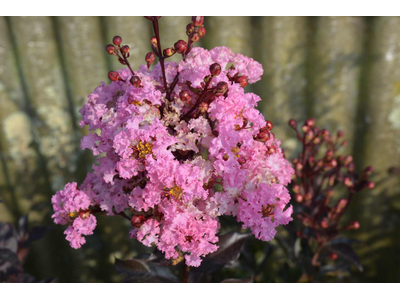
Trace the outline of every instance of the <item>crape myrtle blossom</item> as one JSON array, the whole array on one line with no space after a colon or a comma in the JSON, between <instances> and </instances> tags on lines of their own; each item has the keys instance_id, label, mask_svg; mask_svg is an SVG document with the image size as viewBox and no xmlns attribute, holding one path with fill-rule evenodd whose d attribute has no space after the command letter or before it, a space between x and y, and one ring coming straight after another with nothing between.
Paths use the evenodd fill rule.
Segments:
<instances>
[{"instance_id":1,"label":"crape myrtle blossom","mask_svg":"<svg viewBox=\"0 0 400 300\"><path fill-rule=\"evenodd\" d=\"M65 233L72 247L78 248L85 243L84 235L91 235L96 225L95 213L102 212L110 216L119 215L129 219L132 225L129 235L147 246L155 245L168 258L175 259L183 255L187 265L198 267L201 263L202 257L217 250L219 225L218 216L231 215L235 217L253 232L256 238L267 241L274 237L277 226L291 222L292 207L288 205L290 197L285 186L289 183L294 172L289 163L284 157L278 140L271 131L273 123L266 121L256 107L261 98L254 94L245 92L244 87L259 80L263 72L262 66L252 59L240 54L235 54L227 47L218 47L209 51L192 45L198 37L189 32L189 42L180 41L162 55L158 45L152 45L153 51L161 60L150 70L150 66L154 61L150 52L146 57L147 65L142 65L138 71L132 71L127 60L129 49L120 46L121 40L114 39L117 43L107 46L107 51L112 55L117 55L120 61L129 67L109 74L110 84L103 83L90 94L87 102L80 111L82 116L81 127L88 125L91 132L81 140L81 149L90 149L97 158L92 171L78 188L76 183L69 183L52 198L55 224L69 225ZM172 52L182 54L183 59L178 63L164 61ZM196 18L196 28L203 28ZM157 17L148 17L155 23Z\"/></svg>"}]
</instances>

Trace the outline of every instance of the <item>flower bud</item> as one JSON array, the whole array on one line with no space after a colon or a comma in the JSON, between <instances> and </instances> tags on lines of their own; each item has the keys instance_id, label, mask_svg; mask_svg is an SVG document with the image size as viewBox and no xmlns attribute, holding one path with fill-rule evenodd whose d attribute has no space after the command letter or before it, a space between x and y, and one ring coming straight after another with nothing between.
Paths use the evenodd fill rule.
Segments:
<instances>
[{"instance_id":1,"label":"flower bud","mask_svg":"<svg viewBox=\"0 0 400 300\"><path fill-rule=\"evenodd\" d=\"M118 73L114 71L110 71L108 74L108 78L112 81L117 81L121 79L119 74Z\"/></svg>"},{"instance_id":2,"label":"flower bud","mask_svg":"<svg viewBox=\"0 0 400 300\"><path fill-rule=\"evenodd\" d=\"M344 136L344 131L342 130L338 130L337 133L337 137L340 138Z\"/></svg>"},{"instance_id":3,"label":"flower bud","mask_svg":"<svg viewBox=\"0 0 400 300\"><path fill-rule=\"evenodd\" d=\"M308 119L305 123L305 125L309 127L313 127L315 124L315 119L313 118Z\"/></svg>"},{"instance_id":4,"label":"flower bud","mask_svg":"<svg viewBox=\"0 0 400 300\"><path fill-rule=\"evenodd\" d=\"M323 218L321 221L320 226L321 224L321 227L325 229L329 227L329 223L327 218Z\"/></svg>"},{"instance_id":5,"label":"flower bud","mask_svg":"<svg viewBox=\"0 0 400 300\"><path fill-rule=\"evenodd\" d=\"M370 176L373 172L373 167L369 166L367 167L363 170L363 171L366 176Z\"/></svg>"},{"instance_id":6,"label":"flower bud","mask_svg":"<svg viewBox=\"0 0 400 300\"><path fill-rule=\"evenodd\" d=\"M267 154L269 155L277 153L276 152L276 150L275 146L272 146L268 147L268 149L266 153Z\"/></svg>"},{"instance_id":7,"label":"flower bud","mask_svg":"<svg viewBox=\"0 0 400 300\"><path fill-rule=\"evenodd\" d=\"M301 129L305 134L310 128L308 126L304 125L301 127Z\"/></svg>"},{"instance_id":8,"label":"flower bud","mask_svg":"<svg viewBox=\"0 0 400 300\"><path fill-rule=\"evenodd\" d=\"M358 221L353 221L355 222L351 222L346 228L347 229L354 229L356 230L360 228L360 225Z\"/></svg>"},{"instance_id":9,"label":"flower bud","mask_svg":"<svg viewBox=\"0 0 400 300\"><path fill-rule=\"evenodd\" d=\"M126 54L130 51L130 47L127 45L126 45L121 48L122 52Z\"/></svg>"},{"instance_id":10,"label":"flower bud","mask_svg":"<svg viewBox=\"0 0 400 300\"><path fill-rule=\"evenodd\" d=\"M344 161L344 165L347 166L353 161L353 157L349 155L347 156L346 157Z\"/></svg>"},{"instance_id":11,"label":"flower bud","mask_svg":"<svg viewBox=\"0 0 400 300\"><path fill-rule=\"evenodd\" d=\"M221 71L221 67L220 64L216 63L215 63L211 65L210 68L210 72L213 76L217 76L220 75Z\"/></svg>"},{"instance_id":12,"label":"flower bud","mask_svg":"<svg viewBox=\"0 0 400 300\"><path fill-rule=\"evenodd\" d=\"M88 218L90 216L90 212L87 210L82 210L81 212L80 210L79 217L84 220Z\"/></svg>"},{"instance_id":13,"label":"flower bud","mask_svg":"<svg viewBox=\"0 0 400 300\"><path fill-rule=\"evenodd\" d=\"M122 42L122 38L119 36L114 36L113 39L113 44L119 46Z\"/></svg>"},{"instance_id":14,"label":"flower bud","mask_svg":"<svg viewBox=\"0 0 400 300\"><path fill-rule=\"evenodd\" d=\"M186 34L189 36L194 32L195 26L191 23L187 25L186 30Z\"/></svg>"},{"instance_id":15,"label":"flower bud","mask_svg":"<svg viewBox=\"0 0 400 300\"><path fill-rule=\"evenodd\" d=\"M201 26L204 22L204 16L192 16L192 22L194 26Z\"/></svg>"},{"instance_id":16,"label":"flower bud","mask_svg":"<svg viewBox=\"0 0 400 300\"><path fill-rule=\"evenodd\" d=\"M272 122L267 120L266 122L266 126L265 126L269 131L272 130L273 126L273 123Z\"/></svg>"},{"instance_id":17,"label":"flower bud","mask_svg":"<svg viewBox=\"0 0 400 300\"><path fill-rule=\"evenodd\" d=\"M300 186L297 184L293 186L293 189L292 189L295 194L299 194L300 192Z\"/></svg>"},{"instance_id":18,"label":"flower bud","mask_svg":"<svg viewBox=\"0 0 400 300\"><path fill-rule=\"evenodd\" d=\"M298 171L301 171L303 169L303 165L299 162L298 161L295 165L295 169Z\"/></svg>"},{"instance_id":19,"label":"flower bud","mask_svg":"<svg viewBox=\"0 0 400 300\"><path fill-rule=\"evenodd\" d=\"M177 41L174 45L174 49L176 53L183 54L186 52L187 48L187 43L184 41L182 40Z\"/></svg>"},{"instance_id":20,"label":"flower bud","mask_svg":"<svg viewBox=\"0 0 400 300\"><path fill-rule=\"evenodd\" d=\"M131 219L131 223L132 227L136 228L140 228L143 224L145 221L145 217L142 215L133 215Z\"/></svg>"},{"instance_id":21,"label":"flower bud","mask_svg":"<svg viewBox=\"0 0 400 300\"><path fill-rule=\"evenodd\" d=\"M371 181L370 182L369 181L367 185L368 189L372 189L375 188L375 183Z\"/></svg>"},{"instance_id":22,"label":"flower bud","mask_svg":"<svg viewBox=\"0 0 400 300\"><path fill-rule=\"evenodd\" d=\"M206 33L206 29L203 27L202 27L198 29L198 33L200 38L204 37Z\"/></svg>"},{"instance_id":23,"label":"flower bud","mask_svg":"<svg viewBox=\"0 0 400 300\"><path fill-rule=\"evenodd\" d=\"M189 39L190 37L190 41L195 42L199 41L200 37L198 33L194 32L191 34L190 33Z\"/></svg>"},{"instance_id":24,"label":"flower bud","mask_svg":"<svg viewBox=\"0 0 400 300\"><path fill-rule=\"evenodd\" d=\"M312 195L309 191L305 196L304 198L306 201L310 201L312 199Z\"/></svg>"},{"instance_id":25,"label":"flower bud","mask_svg":"<svg viewBox=\"0 0 400 300\"><path fill-rule=\"evenodd\" d=\"M271 135L270 134L268 131L261 131L261 133L260 131L256 137L256 140L261 142L265 142L269 140Z\"/></svg>"},{"instance_id":26,"label":"flower bud","mask_svg":"<svg viewBox=\"0 0 400 300\"><path fill-rule=\"evenodd\" d=\"M151 37L150 41L152 46L157 47L158 41L157 43L157 39L154 35L153 37Z\"/></svg>"},{"instance_id":27,"label":"flower bud","mask_svg":"<svg viewBox=\"0 0 400 300\"><path fill-rule=\"evenodd\" d=\"M216 93L221 95L226 93L228 90L228 84L226 82L222 81L218 83L215 89Z\"/></svg>"},{"instance_id":28,"label":"flower bud","mask_svg":"<svg viewBox=\"0 0 400 300\"><path fill-rule=\"evenodd\" d=\"M184 101L182 102L186 102L190 101L191 97L189 92L186 90L182 90L179 95L180 100Z\"/></svg>"},{"instance_id":29,"label":"flower bud","mask_svg":"<svg viewBox=\"0 0 400 300\"><path fill-rule=\"evenodd\" d=\"M347 205L348 204L348 200L346 199L342 199L338 202L337 207L337 212L341 212Z\"/></svg>"},{"instance_id":30,"label":"flower bud","mask_svg":"<svg viewBox=\"0 0 400 300\"><path fill-rule=\"evenodd\" d=\"M130 79L130 83L135 87L137 88L141 87L141 81L139 77L137 76L132 76Z\"/></svg>"},{"instance_id":31,"label":"flower bud","mask_svg":"<svg viewBox=\"0 0 400 300\"><path fill-rule=\"evenodd\" d=\"M145 60L147 64L148 69L150 68L151 64L153 64L155 61L155 54L152 52L150 52L146 54Z\"/></svg>"},{"instance_id":32,"label":"flower bud","mask_svg":"<svg viewBox=\"0 0 400 300\"><path fill-rule=\"evenodd\" d=\"M324 137L328 137L329 135L329 131L327 129L323 129L321 132L321 136Z\"/></svg>"},{"instance_id":33,"label":"flower bud","mask_svg":"<svg viewBox=\"0 0 400 300\"><path fill-rule=\"evenodd\" d=\"M352 187L354 185L353 182L350 177L345 177L343 183L348 187Z\"/></svg>"},{"instance_id":34,"label":"flower bud","mask_svg":"<svg viewBox=\"0 0 400 300\"><path fill-rule=\"evenodd\" d=\"M297 122L293 119L292 118L289 122L289 126L295 129L297 128Z\"/></svg>"},{"instance_id":35,"label":"flower bud","mask_svg":"<svg viewBox=\"0 0 400 300\"><path fill-rule=\"evenodd\" d=\"M303 200L303 196L300 194L296 194L295 197L295 201L299 203L301 203Z\"/></svg>"},{"instance_id":36,"label":"flower bud","mask_svg":"<svg viewBox=\"0 0 400 300\"><path fill-rule=\"evenodd\" d=\"M114 45L109 44L109 45L106 46L106 50L108 54L113 55L117 55L115 54L115 50L116 50Z\"/></svg>"},{"instance_id":37,"label":"flower bud","mask_svg":"<svg viewBox=\"0 0 400 300\"><path fill-rule=\"evenodd\" d=\"M163 50L163 53L164 57L170 57L175 54L175 49L172 47L168 48L167 48Z\"/></svg>"},{"instance_id":38,"label":"flower bud","mask_svg":"<svg viewBox=\"0 0 400 300\"><path fill-rule=\"evenodd\" d=\"M124 59L120 57L118 58L119 62L123 65L126 65L126 63Z\"/></svg>"},{"instance_id":39,"label":"flower bud","mask_svg":"<svg viewBox=\"0 0 400 300\"><path fill-rule=\"evenodd\" d=\"M241 76L235 79L235 82L241 84L239 85L243 88L247 86L248 84L248 79L247 77L243 75L244 76Z\"/></svg>"},{"instance_id":40,"label":"flower bud","mask_svg":"<svg viewBox=\"0 0 400 300\"><path fill-rule=\"evenodd\" d=\"M331 253L329 256L332 260L336 260L338 257L339 256L335 253Z\"/></svg>"}]
</instances>

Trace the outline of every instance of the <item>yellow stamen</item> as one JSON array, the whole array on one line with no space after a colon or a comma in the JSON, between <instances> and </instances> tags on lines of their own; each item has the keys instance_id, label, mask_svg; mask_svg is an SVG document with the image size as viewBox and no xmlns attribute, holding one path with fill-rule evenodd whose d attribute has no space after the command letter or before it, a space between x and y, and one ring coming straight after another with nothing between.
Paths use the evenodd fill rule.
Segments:
<instances>
[{"instance_id":1,"label":"yellow stamen","mask_svg":"<svg viewBox=\"0 0 400 300\"><path fill-rule=\"evenodd\" d=\"M152 154L152 144L148 143L149 142L144 143L141 141L139 141L136 146L136 148L138 152L138 157L141 158L145 158L147 154Z\"/></svg>"}]
</instances>

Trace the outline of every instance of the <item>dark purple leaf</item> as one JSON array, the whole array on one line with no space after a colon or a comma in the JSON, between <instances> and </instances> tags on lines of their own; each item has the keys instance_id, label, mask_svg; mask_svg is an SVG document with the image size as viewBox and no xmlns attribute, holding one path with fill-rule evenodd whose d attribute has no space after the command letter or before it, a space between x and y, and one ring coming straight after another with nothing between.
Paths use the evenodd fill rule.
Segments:
<instances>
[{"instance_id":1,"label":"dark purple leaf","mask_svg":"<svg viewBox=\"0 0 400 300\"><path fill-rule=\"evenodd\" d=\"M48 232L50 228L49 227L41 226L35 226L29 233L29 235L27 240L27 244L29 244L44 237L47 232Z\"/></svg>"},{"instance_id":2,"label":"dark purple leaf","mask_svg":"<svg viewBox=\"0 0 400 300\"><path fill-rule=\"evenodd\" d=\"M326 247L325 248L329 251L336 254L343 259L355 265L362 273L363 269L363 268L357 254L356 253L353 249L351 245L343 243L333 243Z\"/></svg>"},{"instance_id":3,"label":"dark purple leaf","mask_svg":"<svg viewBox=\"0 0 400 300\"><path fill-rule=\"evenodd\" d=\"M18 244L17 234L14 228L14 226L9 223L0 223L0 248L4 249L8 249L13 252L15 253L17 252Z\"/></svg>"},{"instance_id":4,"label":"dark purple leaf","mask_svg":"<svg viewBox=\"0 0 400 300\"><path fill-rule=\"evenodd\" d=\"M178 278L173 274L169 268L159 265L159 264L138 259L132 259L123 261L116 259L115 263L118 274L124 275L124 282L155 282L153 283L161 282L179 282Z\"/></svg>"},{"instance_id":5,"label":"dark purple leaf","mask_svg":"<svg viewBox=\"0 0 400 300\"><path fill-rule=\"evenodd\" d=\"M216 271L227 265L231 264L238 259L243 245L246 238L250 236L250 234L246 234L235 232L229 232L219 237L219 241L217 244L219 247L217 251L206 256L203 260L200 266L196 269L194 269L194 272L209 273Z\"/></svg>"}]
</instances>

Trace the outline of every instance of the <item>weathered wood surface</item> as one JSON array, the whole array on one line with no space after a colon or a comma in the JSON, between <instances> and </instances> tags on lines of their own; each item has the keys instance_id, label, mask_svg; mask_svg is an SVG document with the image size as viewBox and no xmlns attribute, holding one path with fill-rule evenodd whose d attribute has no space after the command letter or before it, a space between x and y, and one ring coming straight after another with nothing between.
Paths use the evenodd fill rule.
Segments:
<instances>
[{"instance_id":1,"label":"weathered wood surface","mask_svg":"<svg viewBox=\"0 0 400 300\"><path fill-rule=\"evenodd\" d=\"M400 30L400 17L363 18L358 17L206 17L207 35L196 45L209 48L224 45L260 61L265 69L262 81L247 89L260 95L263 100L258 109L273 123L276 136L281 139L289 154L297 147L287 123L290 118L301 120L312 116L316 117L318 126L332 130L344 129L351 145L349 149L359 167L374 165L377 187L372 194L364 193L352 210L351 219L360 221L362 227L354 236L366 242L367 247L360 247L363 261L367 265L363 280L400 281L399 261L400 195L400 179L398 173L388 177L388 169L400 166ZM50 222L51 207L50 196L68 181L81 182L92 163L91 153L80 150L79 141L85 130L78 126L80 118L78 111L91 91L103 81L108 82L107 71L122 68L115 57L107 55L103 47L119 34L131 49L131 64L135 69L144 63L144 55L151 50L149 40L153 33L151 22L141 17L0 17L0 148L0 196L6 204L0 204L0 221L14 221L22 214L30 212L30 219L37 222ZM65 268L64 281L91 280L79 274L94 274L110 265L107 260L126 255L134 248L127 247L125 222L101 221L100 229L88 242L92 247L76 252L69 250L59 228L35 248L32 254L40 261L40 255L47 257L46 243L60 244L51 249L72 258L75 264L81 264L81 269L72 269L68 260L60 258L57 267ZM170 47L179 39L187 39L185 32L190 17L165 17L160 19L162 47ZM43 274L50 274L55 269L44 263ZM107 274L96 278L108 279ZM86 268L89 272L79 272Z\"/></svg>"}]
</instances>

